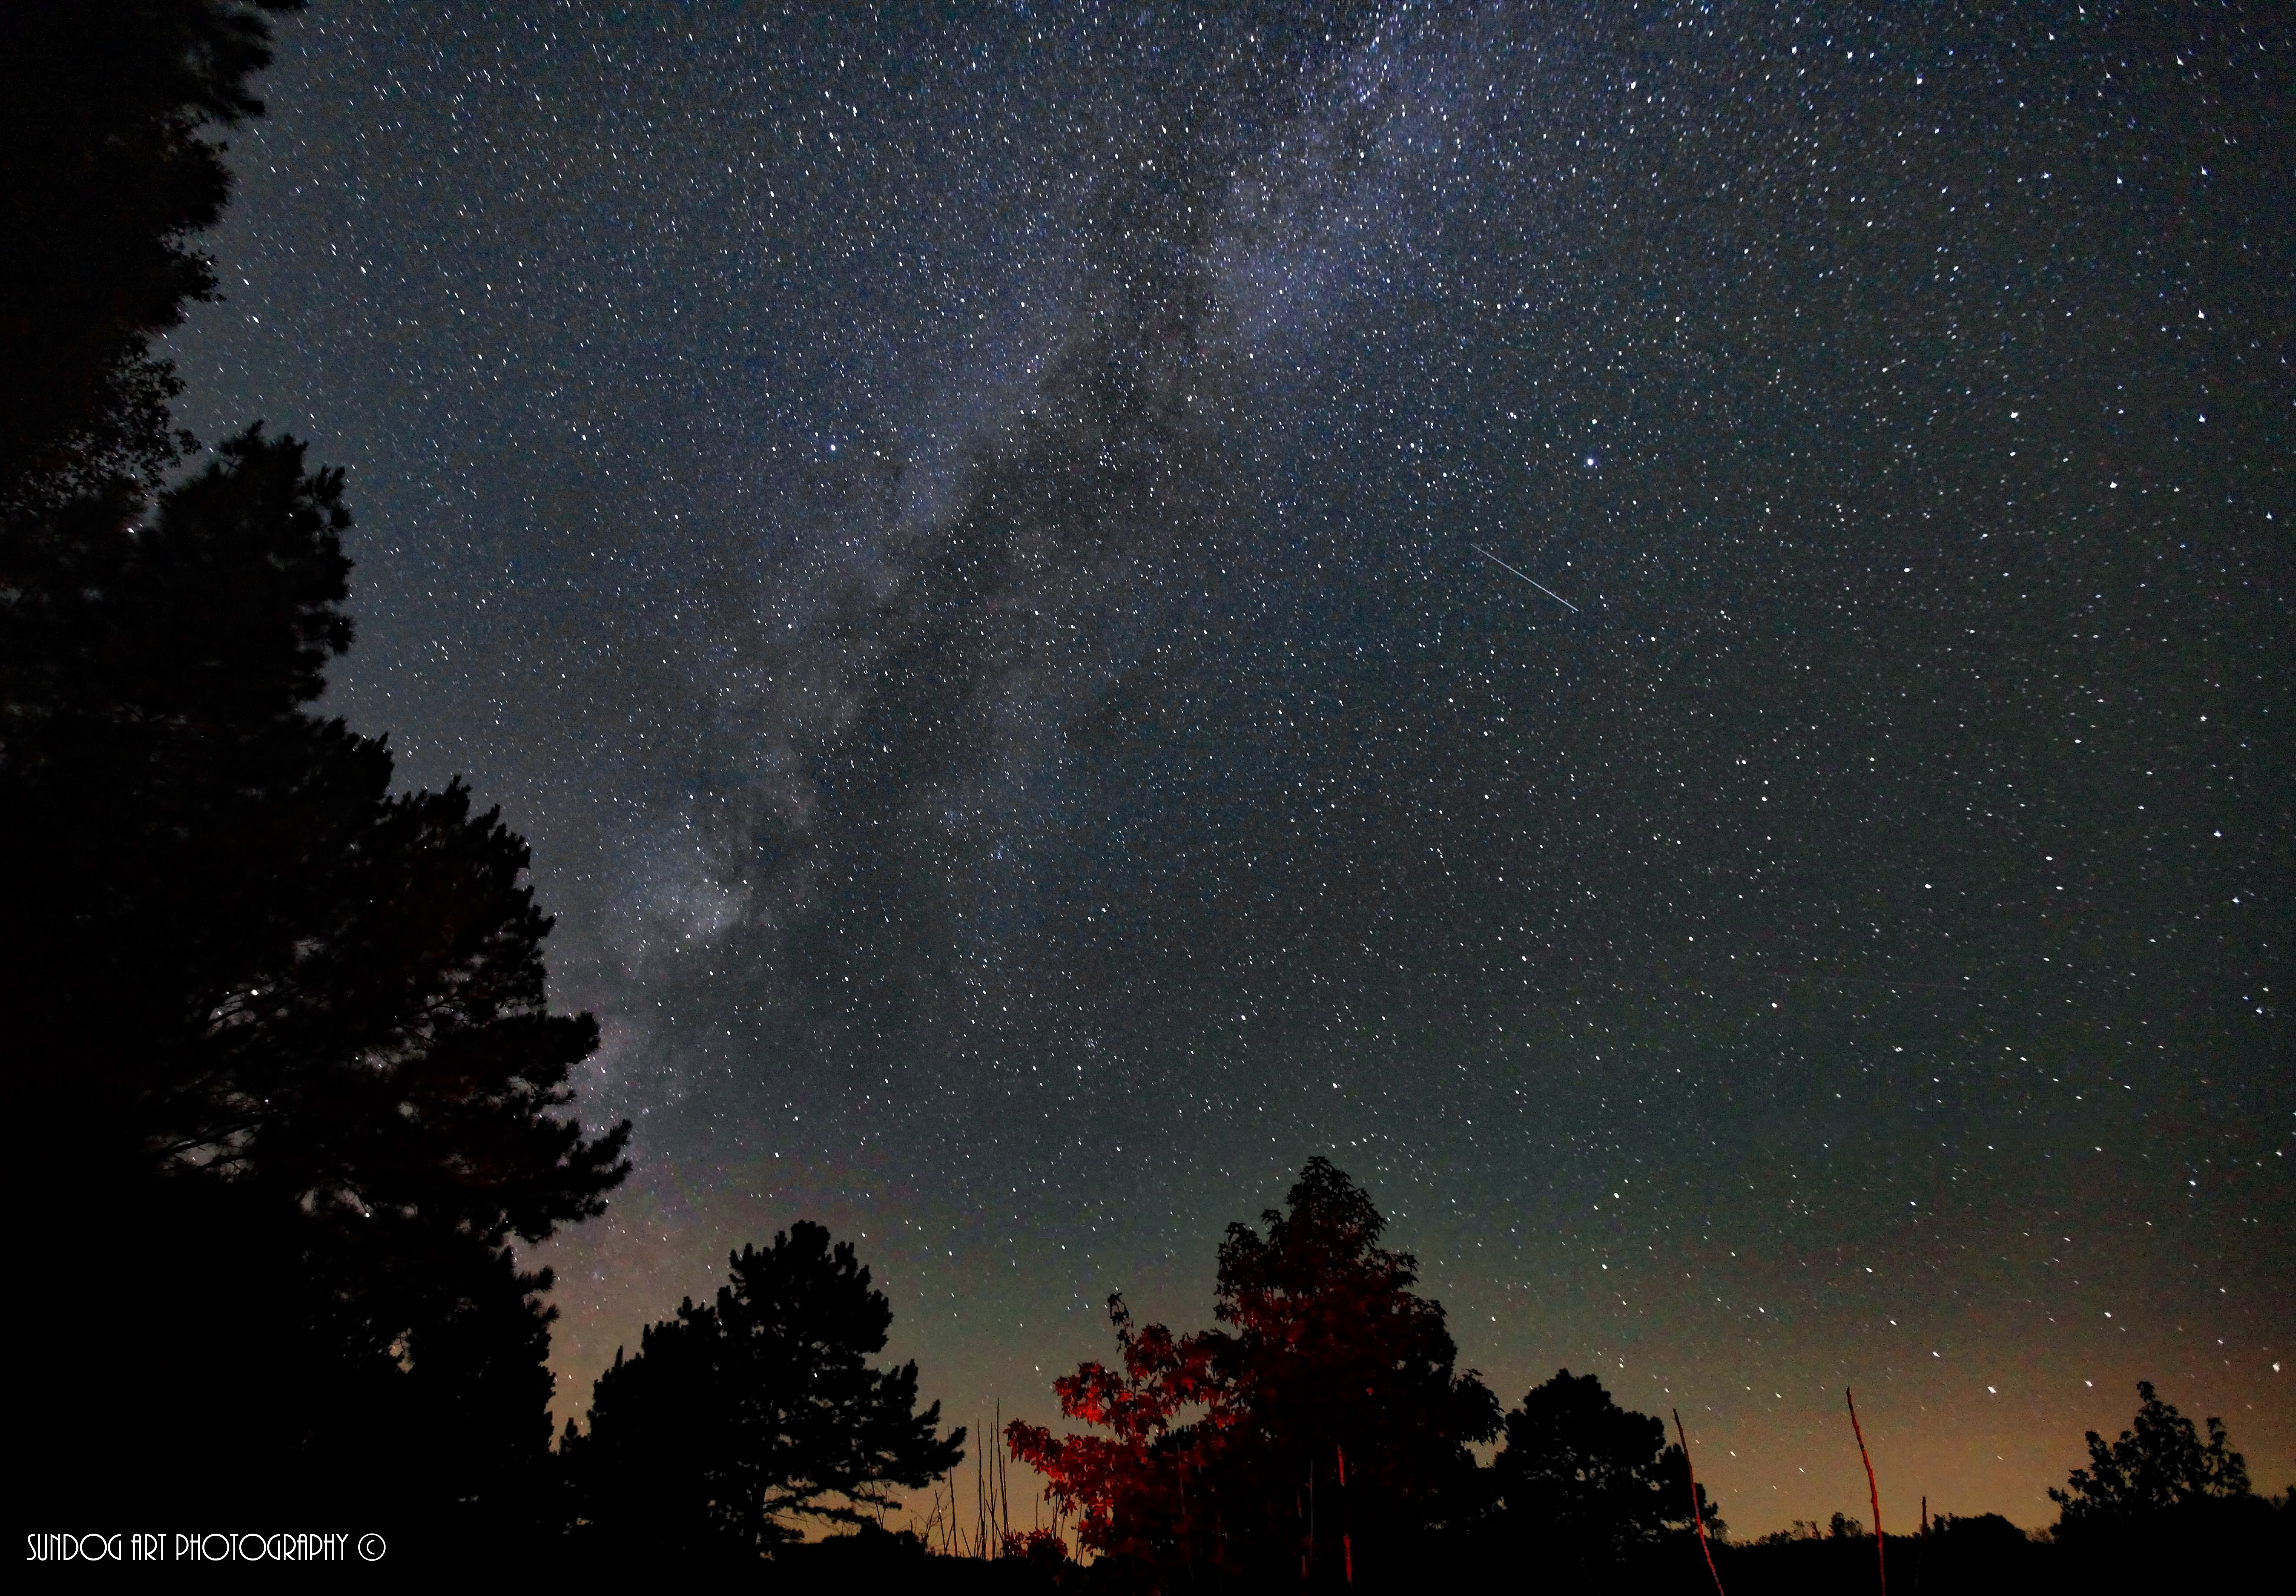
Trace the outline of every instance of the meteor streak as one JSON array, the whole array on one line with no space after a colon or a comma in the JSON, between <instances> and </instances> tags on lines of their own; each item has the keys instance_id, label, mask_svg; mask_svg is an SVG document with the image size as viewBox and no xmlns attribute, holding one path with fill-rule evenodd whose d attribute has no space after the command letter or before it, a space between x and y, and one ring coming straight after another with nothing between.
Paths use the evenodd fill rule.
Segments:
<instances>
[{"instance_id":1,"label":"meteor streak","mask_svg":"<svg viewBox=\"0 0 2296 1596\"><path fill-rule=\"evenodd\" d=\"M1480 545L1470 544L1471 549L1487 560L1530 585L1575 614L1579 612L1578 607L1533 577L1502 560Z\"/></svg>"}]
</instances>

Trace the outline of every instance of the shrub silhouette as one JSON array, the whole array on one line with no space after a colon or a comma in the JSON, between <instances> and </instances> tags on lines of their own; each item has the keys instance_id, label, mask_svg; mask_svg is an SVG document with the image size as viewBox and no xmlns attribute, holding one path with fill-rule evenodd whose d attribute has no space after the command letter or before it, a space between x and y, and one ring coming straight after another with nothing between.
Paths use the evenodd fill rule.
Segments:
<instances>
[{"instance_id":1,"label":"shrub silhouette","mask_svg":"<svg viewBox=\"0 0 2296 1596\"><path fill-rule=\"evenodd\" d=\"M2094 1430L2086 1433L2091 1464L2070 1472L2065 1489L2050 1488L2049 1496L2061 1506L2060 1534L2071 1535L2133 1525L2195 1504L2246 1498L2252 1494L2243 1457L2229 1448L2227 1433L2219 1417L2207 1418L2208 1441L2202 1443L2193 1422L2161 1399L2150 1381L2138 1382L2141 1404L2131 1428L2109 1444Z\"/></svg>"}]
</instances>

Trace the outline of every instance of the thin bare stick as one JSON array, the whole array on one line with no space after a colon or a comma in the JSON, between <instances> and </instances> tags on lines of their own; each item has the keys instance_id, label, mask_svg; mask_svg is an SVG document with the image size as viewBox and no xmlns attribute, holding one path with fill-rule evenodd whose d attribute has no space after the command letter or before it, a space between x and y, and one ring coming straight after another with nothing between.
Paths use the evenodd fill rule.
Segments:
<instances>
[{"instance_id":1,"label":"thin bare stick","mask_svg":"<svg viewBox=\"0 0 2296 1596\"><path fill-rule=\"evenodd\" d=\"M1878 1501L1878 1487L1855 1408L1854 1393L1845 1387L1845 1394L1861 1456L1868 1479L1877 1557L1877 1572L1881 1596L1887 1596L1885 1549Z\"/></svg>"},{"instance_id":2,"label":"thin bare stick","mask_svg":"<svg viewBox=\"0 0 2296 1596\"><path fill-rule=\"evenodd\" d=\"M1705 1525L1702 1501L1692 1465L1685 1431L1677 1409L1672 1411L1685 1465L1685 1473L1688 1477L1693 1517L1702 1551L1718 1596L1726 1596L1711 1553Z\"/></svg>"}]
</instances>

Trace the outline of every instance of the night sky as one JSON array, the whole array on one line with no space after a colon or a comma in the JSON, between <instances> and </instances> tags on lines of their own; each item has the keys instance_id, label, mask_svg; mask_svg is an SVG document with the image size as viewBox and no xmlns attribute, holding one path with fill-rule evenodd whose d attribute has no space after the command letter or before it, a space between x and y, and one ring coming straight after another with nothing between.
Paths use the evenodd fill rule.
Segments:
<instances>
[{"instance_id":1,"label":"night sky","mask_svg":"<svg viewBox=\"0 0 2296 1596\"><path fill-rule=\"evenodd\" d=\"M2122 1428L2144 1377L2189 1413L2223 1413L2262 1489L2296 1479L2296 1077L2287 1029L2296 765L2292 570L2296 19L2279 6L1415 5L362 6L321 0L283 35L217 253L227 294L173 340L203 438L260 415L349 470L359 639L329 704L392 742L409 785L463 776L533 842L558 999L604 1026L583 1112L636 1118L637 1171L608 1215L553 1242L562 1413L640 1325L713 1285L728 1248L810 1215L857 1240L950 1418L1053 1417L1051 1375L1109 1348L1104 1296L1191 1329L1209 1322L1214 1245L1321 1151L1369 1187L1505 1401L1567 1363L1646 1412L1681 1406L1701 1469L1741 1535L1866 1502L1841 1388L1857 1386L1890 1528L1931 1508L2045 1523L2087 1427Z\"/></svg>"}]
</instances>

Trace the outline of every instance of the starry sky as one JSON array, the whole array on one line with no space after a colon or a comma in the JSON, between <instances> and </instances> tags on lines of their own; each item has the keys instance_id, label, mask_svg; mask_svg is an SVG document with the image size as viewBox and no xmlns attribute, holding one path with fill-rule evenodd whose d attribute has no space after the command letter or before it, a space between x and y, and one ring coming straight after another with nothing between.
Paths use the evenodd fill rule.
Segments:
<instances>
[{"instance_id":1,"label":"starry sky","mask_svg":"<svg viewBox=\"0 0 2296 1596\"><path fill-rule=\"evenodd\" d=\"M2263 1487L2296 1478L2296 1078L2286 1027L2296 747L2290 552L2296 24L2275 5L1235 4L316 4L283 28L264 121L233 135L238 199L211 242L227 292L172 340L202 437L262 416L349 469L359 638L328 707L392 741L409 785L462 776L532 840L558 998L603 1024L584 1112L636 1119L637 1171L609 1215L553 1242L562 1411L641 1324L711 1286L728 1248L808 1215L856 1240L895 1303L895 1343L957 1420L1053 1416L1050 1376L1107 1348L1106 1293L1185 1328L1208 1323L1214 1245L1320 1151L1368 1186L1505 1400L1566 1363L1648 1412L1676 1406L1738 1534L1865 1503L1841 1389L1856 1386L1892 1528L1931 1507L2043 1523L2087 1427L2123 1427L2143 1377L2189 1412L2223 1413Z\"/></svg>"}]
</instances>

